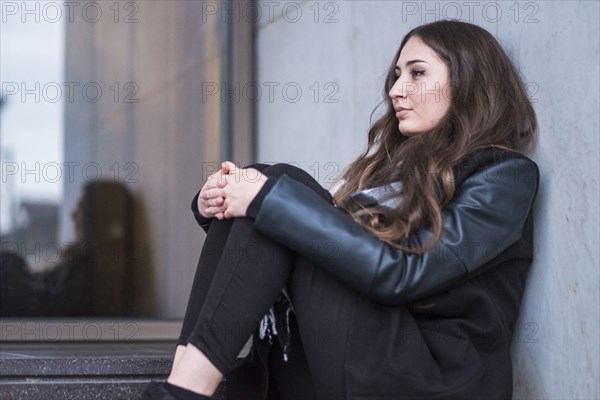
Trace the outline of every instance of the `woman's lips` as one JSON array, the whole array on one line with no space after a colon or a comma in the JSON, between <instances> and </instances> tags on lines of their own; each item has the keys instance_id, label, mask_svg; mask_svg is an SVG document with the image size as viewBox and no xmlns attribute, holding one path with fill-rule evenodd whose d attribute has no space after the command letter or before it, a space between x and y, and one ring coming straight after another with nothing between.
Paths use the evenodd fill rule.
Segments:
<instances>
[{"instance_id":1,"label":"woman's lips","mask_svg":"<svg viewBox=\"0 0 600 400\"><path fill-rule=\"evenodd\" d=\"M412 111L409 109L401 108L397 108L396 111L396 117L399 118L405 115L410 111Z\"/></svg>"}]
</instances>

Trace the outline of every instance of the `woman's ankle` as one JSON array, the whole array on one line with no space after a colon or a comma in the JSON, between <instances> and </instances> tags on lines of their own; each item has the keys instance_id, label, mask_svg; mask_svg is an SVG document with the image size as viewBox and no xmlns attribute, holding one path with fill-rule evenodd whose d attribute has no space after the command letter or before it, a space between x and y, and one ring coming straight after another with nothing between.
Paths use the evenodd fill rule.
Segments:
<instances>
[{"instance_id":1,"label":"woman's ankle","mask_svg":"<svg viewBox=\"0 0 600 400\"><path fill-rule=\"evenodd\" d=\"M176 366L181 360L187 348L187 345L178 344L176 348L176 351L174 355L171 373L172 374Z\"/></svg>"},{"instance_id":2,"label":"woman's ankle","mask_svg":"<svg viewBox=\"0 0 600 400\"><path fill-rule=\"evenodd\" d=\"M172 395L179 400L210 400L209 396L198 394L194 392L169 383L170 382L165 382L164 386L167 391Z\"/></svg>"},{"instance_id":3,"label":"woman's ankle","mask_svg":"<svg viewBox=\"0 0 600 400\"><path fill-rule=\"evenodd\" d=\"M175 364L167 382L172 385L180 387L202 395L210 397L215 392L223 377L221 373L203 353L198 348L191 344L188 344L179 361Z\"/></svg>"}]
</instances>

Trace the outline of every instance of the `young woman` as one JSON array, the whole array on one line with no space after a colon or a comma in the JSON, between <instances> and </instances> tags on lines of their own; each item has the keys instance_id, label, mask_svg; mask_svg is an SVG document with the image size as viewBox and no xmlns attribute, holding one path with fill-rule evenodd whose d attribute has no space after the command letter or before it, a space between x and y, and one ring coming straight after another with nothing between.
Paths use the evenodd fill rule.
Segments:
<instances>
[{"instance_id":1,"label":"young woman","mask_svg":"<svg viewBox=\"0 0 600 400\"><path fill-rule=\"evenodd\" d=\"M454 21L440 21L414 28L403 40L387 76L384 95L387 111L370 129L368 147L347 169L333 197L306 173L289 165L255 165L243 170L228 162L206 182L192 204L197 219L207 233L171 374L166 383L150 385L145 398L162 399L208 399L226 374L231 398L332 399L506 399L512 396L510 345L529 266L534 258L532 207L538 189L538 166L524 155L535 144L536 118L517 72L494 37L476 25ZM239 351L260 325L262 335L254 335L253 352L241 366L235 363Z\"/></svg>"}]
</instances>

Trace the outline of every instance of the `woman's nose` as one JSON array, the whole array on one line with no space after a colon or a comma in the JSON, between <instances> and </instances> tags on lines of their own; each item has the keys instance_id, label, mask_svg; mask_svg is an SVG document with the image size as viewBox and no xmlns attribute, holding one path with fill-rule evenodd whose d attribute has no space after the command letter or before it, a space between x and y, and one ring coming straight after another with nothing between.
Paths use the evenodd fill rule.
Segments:
<instances>
[{"instance_id":1,"label":"woman's nose","mask_svg":"<svg viewBox=\"0 0 600 400\"><path fill-rule=\"evenodd\" d=\"M405 96L405 85L400 76L396 81L388 93L389 97L393 99L396 98L404 98Z\"/></svg>"}]
</instances>

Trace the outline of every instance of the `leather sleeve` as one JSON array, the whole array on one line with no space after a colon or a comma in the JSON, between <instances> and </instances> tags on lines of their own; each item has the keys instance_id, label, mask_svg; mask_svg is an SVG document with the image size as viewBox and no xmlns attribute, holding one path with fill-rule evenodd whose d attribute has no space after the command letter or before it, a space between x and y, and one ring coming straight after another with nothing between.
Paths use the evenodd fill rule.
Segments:
<instances>
[{"instance_id":1,"label":"leather sleeve","mask_svg":"<svg viewBox=\"0 0 600 400\"><path fill-rule=\"evenodd\" d=\"M286 176L280 178L263 201L255 222L255 228L311 260L369 299L383 304L398 305L437 293L482 271L483 266L520 238L537 192L539 175L536 164L527 158L521 157L506 160L480 169L462 182L453 200L443 209L443 230L441 238L429 252L416 255L406 253L383 242L365 230L347 214L336 208L304 185ZM414 234L414 240L424 245L433 234L427 229L422 229Z\"/></svg>"}]
</instances>

